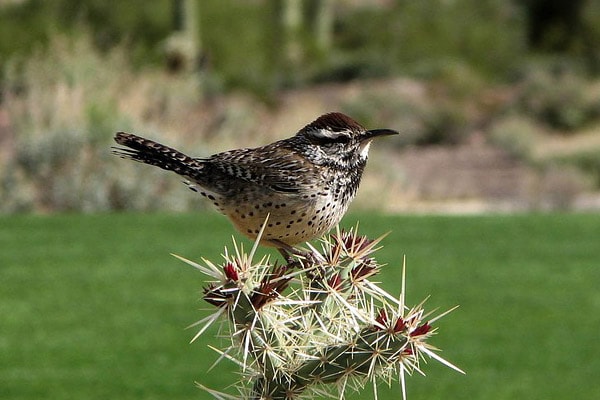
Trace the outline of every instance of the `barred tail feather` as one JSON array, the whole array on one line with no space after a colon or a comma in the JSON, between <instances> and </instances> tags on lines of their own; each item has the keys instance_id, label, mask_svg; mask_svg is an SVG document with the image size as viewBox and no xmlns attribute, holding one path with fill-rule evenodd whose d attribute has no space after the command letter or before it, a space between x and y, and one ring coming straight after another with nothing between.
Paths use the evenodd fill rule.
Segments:
<instances>
[{"instance_id":1,"label":"barred tail feather","mask_svg":"<svg viewBox=\"0 0 600 400\"><path fill-rule=\"evenodd\" d=\"M172 171L187 178L194 179L199 174L203 167L203 161L190 157L174 149L156 142L131 134L123 132L118 132L114 138L115 142L127 148L113 147L112 153L122 158L129 159L140 162L159 167L165 170Z\"/></svg>"}]
</instances>

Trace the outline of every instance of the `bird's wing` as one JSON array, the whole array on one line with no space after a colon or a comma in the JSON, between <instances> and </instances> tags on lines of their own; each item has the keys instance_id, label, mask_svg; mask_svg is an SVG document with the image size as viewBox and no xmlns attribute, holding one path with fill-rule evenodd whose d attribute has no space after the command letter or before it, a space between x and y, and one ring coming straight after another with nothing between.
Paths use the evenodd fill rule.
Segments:
<instances>
[{"instance_id":1,"label":"bird's wing","mask_svg":"<svg viewBox=\"0 0 600 400\"><path fill-rule=\"evenodd\" d=\"M279 193L300 193L306 185L307 177L311 175L313 166L302 157L290 150L275 144L258 148L233 150L211 156L206 161L213 168L224 174L230 176L232 180L240 180L264 187Z\"/></svg>"}]
</instances>

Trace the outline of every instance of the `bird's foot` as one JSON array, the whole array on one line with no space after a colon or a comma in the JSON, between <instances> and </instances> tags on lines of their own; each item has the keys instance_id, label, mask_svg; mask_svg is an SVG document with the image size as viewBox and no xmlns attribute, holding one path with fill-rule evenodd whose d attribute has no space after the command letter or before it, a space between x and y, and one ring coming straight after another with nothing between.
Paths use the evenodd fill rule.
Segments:
<instances>
[{"instance_id":1,"label":"bird's foot","mask_svg":"<svg viewBox=\"0 0 600 400\"><path fill-rule=\"evenodd\" d=\"M277 247L278 250L283 257L287 264L289 269L297 268L302 270L310 268L318 263L317 257L310 251L299 249L292 246L284 243L280 241L272 241Z\"/></svg>"}]
</instances>

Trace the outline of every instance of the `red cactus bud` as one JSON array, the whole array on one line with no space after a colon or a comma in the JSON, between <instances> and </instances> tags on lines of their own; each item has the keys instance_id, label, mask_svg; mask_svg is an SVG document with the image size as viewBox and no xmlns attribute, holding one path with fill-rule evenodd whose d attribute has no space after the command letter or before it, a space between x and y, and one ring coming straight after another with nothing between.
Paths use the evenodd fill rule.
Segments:
<instances>
[{"instance_id":1,"label":"red cactus bud","mask_svg":"<svg viewBox=\"0 0 600 400\"><path fill-rule=\"evenodd\" d=\"M284 291L288 287L291 277L283 277L287 269L284 265L283 267L275 268L273 273L265 277L251 297L251 301L256 310L258 310L272 300L278 297L280 293Z\"/></svg>"},{"instance_id":2,"label":"red cactus bud","mask_svg":"<svg viewBox=\"0 0 600 400\"><path fill-rule=\"evenodd\" d=\"M377 273L378 269L373 265L373 259L366 259L362 261L355 267L350 271L350 274L355 282L369 277Z\"/></svg>"},{"instance_id":3,"label":"red cactus bud","mask_svg":"<svg viewBox=\"0 0 600 400\"><path fill-rule=\"evenodd\" d=\"M278 293L282 293L288 286L290 281L292 280L292 276L284 277L288 269L286 265L278 267L275 267L273 272L268 280L272 286L272 289Z\"/></svg>"},{"instance_id":4,"label":"red cactus bud","mask_svg":"<svg viewBox=\"0 0 600 400\"><path fill-rule=\"evenodd\" d=\"M329 278L328 282L327 282L329 286L335 290L341 289L340 288L342 284L342 280L341 277L339 273L338 273Z\"/></svg>"},{"instance_id":5,"label":"red cactus bud","mask_svg":"<svg viewBox=\"0 0 600 400\"><path fill-rule=\"evenodd\" d=\"M397 333L405 330L406 328L406 324L402 317L399 317L396 322L394 328L394 332Z\"/></svg>"},{"instance_id":6,"label":"red cactus bud","mask_svg":"<svg viewBox=\"0 0 600 400\"><path fill-rule=\"evenodd\" d=\"M380 309L379 313L375 320L376 320L376 322L385 327L388 320L388 319L386 311L382 308L383 309ZM374 327L377 329L381 329L380 327L376 326Z\"/></svg>"},{"instance_id":7,"label":"red cactus bud","mask_svg":"<svg viewBox=\"0 0 600 400\"><path fill-rule=\"evenodd\" d=\"M373 241L365 236L356 235L356 233L351 231L350 232L342 231L340 235L332 235L335 241L344 246L344 248L350 250L354 252L359 252L365 248L373 242Z\"/></svg>"},{"instance_id":8,"label":"red cactus bud","mask_svg":"<svg viewBox=\"0 0 600 400\"><path fill-rule=\"evenodd\" d=\"M431 326L427 323L426 323L422 325L413 330L410 334L412 336L418 336L423 335L429 332L431 328Z\"/></svg>"},{"instance_id":9,"label":"red cactus bud","mask_svg":"<svg viewBox=\"0 0 600 400\"><path fill-rule=\"evenodd\" d=\"M239 276L235 266L231 263L227 263L223 268L226 276L229 280L233 281L237 281L239 280Z\"/></svg>"},{"instance_id":10,"label":"red cactus bud","mask_svg":"<svg viewBox=\"0 0 600 400\"><path fill-rule=\"evenodd\" d=\"M232 297L232 293L227 293L223 292L221 288L211 284L203 289L204 293L203 299L207 302L213 305L218 307L222 307L228 304L228 302Z\"/></svg>"}]
</instances>

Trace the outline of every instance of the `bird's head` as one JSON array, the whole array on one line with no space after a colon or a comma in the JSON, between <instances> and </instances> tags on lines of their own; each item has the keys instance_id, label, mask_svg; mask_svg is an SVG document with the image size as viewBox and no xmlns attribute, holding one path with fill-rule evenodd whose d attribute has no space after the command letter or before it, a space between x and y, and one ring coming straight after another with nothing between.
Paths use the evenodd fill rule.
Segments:
<instances>
[{"instance_id":1,"label":"bird's head","mask_svg":"<svg viewBox=\"0 0 600 400\"><path fill-rule=\"evenodd\" d=\"M313 148L318 148L321 156L327 159L323 161L345 164L364 164L368 156L369 147L372 140L378 137L398 134L397 131L389 129L378 129L368 130L351 118L344 114L336 112L332 112L321 116L300 130L297 134L309 142Z\"/></svg>"}]
</instances>

